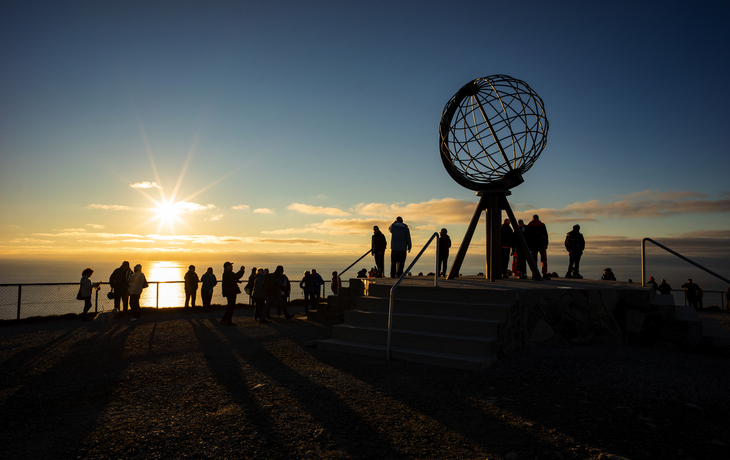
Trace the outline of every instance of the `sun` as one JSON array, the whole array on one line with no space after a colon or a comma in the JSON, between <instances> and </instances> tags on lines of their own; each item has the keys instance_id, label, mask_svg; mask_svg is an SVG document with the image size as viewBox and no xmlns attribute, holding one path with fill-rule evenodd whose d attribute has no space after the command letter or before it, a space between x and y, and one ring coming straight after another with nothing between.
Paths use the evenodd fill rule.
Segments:
<instances>
[{"instance_id":1,"label":"sun","mask_svg":"<svg viewBox=\"0 0 730 460\"><path fill-rule=\"evenodd\" d=\"M171 222L173 220L179 220L180 209L171 201L163 201L158 204L156 211L156 219L159 219L163 224Z\"/></svg>"}]
</instances>

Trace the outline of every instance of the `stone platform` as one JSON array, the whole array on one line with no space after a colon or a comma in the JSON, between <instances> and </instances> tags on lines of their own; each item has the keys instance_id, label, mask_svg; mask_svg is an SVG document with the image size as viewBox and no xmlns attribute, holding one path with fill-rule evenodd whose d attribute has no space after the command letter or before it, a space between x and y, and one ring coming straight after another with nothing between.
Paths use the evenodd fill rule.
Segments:
<instances>
[{"instance_id":1,"label":"stone platform","mask_svg":"<svg viewBox=\"0 0 730 460\"><path fill-rule=\"evenodd\" d=\"M697 319L686 317L685 307L675 307L670 296L655 295L650 288L632 283L594 280L556 279L541 281L508 279L492 282L480 277L464 277L454 280L439 279L437 288L432 277L406 277L395 292L391 356L401 359L476 370L486 367L500 357L521 347L556 345L560 346L601 343L611 344L630 343L688 349L724 343L705 339L703 329L710 329ZM320 349L384 357L387 334L387 316L390 291L396 280L389 278L350 279L350 287L339 296L327 298L331 317L344 319L344 324L333 326L333 338L319 343Z\"/></svg>"}]
</instances>

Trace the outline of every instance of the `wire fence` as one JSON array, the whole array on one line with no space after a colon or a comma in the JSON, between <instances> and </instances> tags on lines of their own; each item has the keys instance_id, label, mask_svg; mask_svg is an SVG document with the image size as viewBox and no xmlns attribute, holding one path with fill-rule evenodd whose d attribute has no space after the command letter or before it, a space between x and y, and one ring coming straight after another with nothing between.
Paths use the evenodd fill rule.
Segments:
<instances>
[{"instance_id":1,"label":"wire fence","mask_svg":"<svg viewBox=\"0 0 730 460\"><path fill-rule=\"evenodd\" d=\"M83 313L84 300L76 300L76 295L79 289L79 283L40 283L36 284L0 284L0 320L18 320L33 317ZM185 303L184 281L149 281L149 287L144 290L140 297L140 307L162 308L183 307ZM98 312L114 309L114 300L106 296L111 290L109 283L102 283L99 288L92 291L92 312ZM214 292L211 302L214 305L226 305L227 301L222 295L219 287ZM251 297L243 293L238 296L238 303L246 302L252 304ZM320 296L324 298L329 291L327 285L330 281L325 281L325 285L321 286ZM298 284L292 283L292 292L290 296L296 296L300 290ZM195 305L202 306L202 298L198 289Z\"/></svg>"}]
</instances>

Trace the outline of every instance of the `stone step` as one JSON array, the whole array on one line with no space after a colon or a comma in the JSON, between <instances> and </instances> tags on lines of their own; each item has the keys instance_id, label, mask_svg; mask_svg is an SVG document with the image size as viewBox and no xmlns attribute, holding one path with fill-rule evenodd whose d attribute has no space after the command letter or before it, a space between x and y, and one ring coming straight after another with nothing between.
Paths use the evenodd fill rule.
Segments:
<instances>
[{"instance_id":1,"label":"stone step","mask_svg":"<svg viewBox=\"0 0 730 460\"><path fill-rule=\"evenodd\" d=\"M720 324L716 320L709 318L701 318L704 339L710 342L715 347L725 348L726 347L730 347L730 332L724 330Z\"/></svg>"},{"instance_id":2,"label":"stone step","mask_svg":"<svg viewBox=\"0 0 730 460\"><path fill-rule=\"evenodd\" d=\"M393 329L391 335L391 346L410 348L421 350L460 354L485 357L496 356L497 339L490 337L472 336L398 329ZM341 324L332 327L332 338L341 340L381 345L387 345L387 328L365 327L355 327L348 324Z\"/></svg>"},{"instance_id":3,"label":"stone step","mask_svg":"<svg viewBox=\"0 0 730 460\"><path fill-rule=\"evenodd\" d=\"M397 360L444 367L476 371L484 369L496 361L496 357L482 357L434 351L427 351L408 348L391 346L391 358ZM361 355L382 359L386 358L386 345L381 345L355 342L336 339L329 339L318 342L319 350Z\"/></svg>"},{"instance_id":4,"label":"stone step","mask_svg":"<svg viewBox=\"0 0 730 460\"><path fill-rule=\"evenodd\" d=\"M674 299L673 295L669 294L654 294L654 295L651 302L652 305L669 305L673 306L674 304Z\"/></svg>"},{"instance_id":5,"label":"stone step","mask_svg":"<svg viewBox=\"0 0 730 460\"><path fill-rule=\"evenodd\" d=\"M510 305L481 302L476 303L448 300L430 300L396 299L394 303L394 314L419 314L439 316L454 316L469 317L477 319L502 320L507 320L509 313ZM357 310L387 313L389 309L389 297L384 297L365 296L358 298Z\"/></svg>"},{"instance_id":6,"label":"stone step","mask_svg":"<svg viewBox=\"0 0 730 460\"><path fill-rule=\"evenodd\" d=\"M393 313L393 328L460 335L488 337L498 337L499 333L505 322L501 320L485 319L469 317L431 315L423 314ZM357 327L387 328L388 318L388 312L380 312L357 310L345 311L345 320L346 324Z\"/></svg>"},{"instance_id":7,"label":"stone step","mask_svg":"<svg viewBox=\"0 0 730 460\"><path fill-rule=\"evenodd\" d=\"M453 289L437 287L428 287L400 285L396 290L395 299L425 300L430 301L438 300L447 301L453 298L457 293L460 301L468 303L513 304L517 301L518 295L517 290L490 289ZM390 298L390 291L392 286L370 281L367 284L365 294L369 296Z\"/></svg>"}]
</instances>

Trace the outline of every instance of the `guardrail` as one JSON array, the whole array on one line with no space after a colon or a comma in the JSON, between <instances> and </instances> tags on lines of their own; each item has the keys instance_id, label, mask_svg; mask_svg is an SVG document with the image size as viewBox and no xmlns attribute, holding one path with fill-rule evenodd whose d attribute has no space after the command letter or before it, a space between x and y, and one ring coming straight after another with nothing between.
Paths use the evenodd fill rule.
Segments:
<instances>
[{"instance_id":1,"label":"guardrail","mask_svg":"<svg viewBox=\"0 0 730 460\"><path fill-rule=\"evenodd\" d=\"M435 232L427 242L419 253L408 267L394 284L390 291L389 306L388 319L386 353L386 360L389 361L390 357L391 342L392 322L394 299L394 295L395 291L402 281L408 274L413 267L430 244L433 239L436 238L436 258L434 274L434 287L438 287L439 267L439 233Z\"/></svg>"},{"instance_id":2,"label":"guardrail","mask_svg":"<svg viewBox=\"0 0 730 460\"><path fill-rule=\"evenodd\" d=\"M660 248L680 258L712 275L721 280L730 283L730 280L722 276L692 260L661 244L650 238L644 238L641 242L642 283L642 286L646 286L645 254L645 243L648 241Z\"/></svg>"},{"instance_id":3,"label":"guardrail","mask_svg":"<svg viewBox=\"0 0 730 460\"><path fill-rule=\"evenodd\" d=\"M0 320L19 320L31 317L71 314L80 314L83 310L83 301L75 300L79 287L78 283L30 283L0 284ZM140 300L141 307L156 308L183 307L185 302L184 281L148 281L149 287L143 290ZM92 300L94 312L113 309L114 299L108 299L106 294L111 290L109 283L102 283L99 290L94 290L92 294ZM219 288L214 290L212 305L226 305L226 301ZM320 296L326 298L327 286L330 281L326 279L321 287ZM297 292L299 280L290 280L292 287L292 292ZM202 307L202 298L198 289L196 305ZM247 303L252 303L250 296Z\"/></svg>"}]
</instances>

